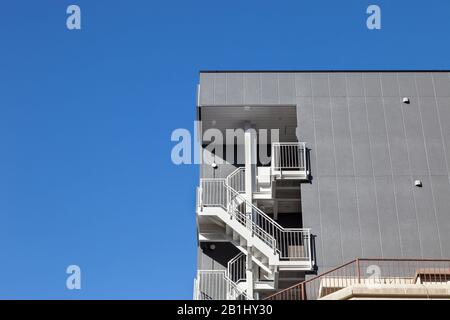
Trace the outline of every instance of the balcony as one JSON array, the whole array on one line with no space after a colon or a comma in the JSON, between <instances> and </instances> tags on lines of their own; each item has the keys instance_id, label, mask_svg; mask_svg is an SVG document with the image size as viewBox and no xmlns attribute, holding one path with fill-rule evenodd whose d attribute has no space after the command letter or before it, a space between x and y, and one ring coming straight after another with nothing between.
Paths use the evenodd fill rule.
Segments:
<instances>
[{"instance_id":1,"label":"balcony","mask_svg":"<svg viewBox=\"0 0 450 320\"><path fill-rule=\"evenodd\" d=\"M365 299L450 299L450 260L440 259L356 259L336 268L281 291L265 299L268 300L342 300Z\"/></svg>"},{"instance_id":2,"label":"balcony","mask_svg":"<svg viewBox=\"0 0 450 320\"><path fill-rule=\"evenodd\" d=\"M307 168L307 159L306 144L303 142L291 142L287 143L273 143L272 146L271 172L275 179L292 179L307 180L309 175Z\"/></svg>"},{"instance_id":3,"label":"balcony","mask_svg":"<svg viewBox=\"0 0 450 320\"><path fill-rule=\"evenodd\" d=\"M209 226L223 225L226 230L230 230L233 241L239 244L244 244L252 243L253 249L260 252L260 266L265 266L269 271L274 265L284 270L313 270L313 255L310 228L285 228L254 204L245 199L242 193L245 188L245 168L239 168L224 179L216 178L202 179L197 195L198 226L200 235L204 240L211 239L210 233ZM211 223L213 218L218 218L218 223Z\"/></svg>"},{"instance_id":4,"label":"balcony","mask_svg":"<svg viewBox=\"0 0 450 320\"><path fill-rule=\"evenodd\" d=\"M240 288L237 284L230 279L227 271L223 270L198 270L196 279L194 281L194 300L252 300L252 298L247 296L245 290Z\"/></svg>"}]
</instances>

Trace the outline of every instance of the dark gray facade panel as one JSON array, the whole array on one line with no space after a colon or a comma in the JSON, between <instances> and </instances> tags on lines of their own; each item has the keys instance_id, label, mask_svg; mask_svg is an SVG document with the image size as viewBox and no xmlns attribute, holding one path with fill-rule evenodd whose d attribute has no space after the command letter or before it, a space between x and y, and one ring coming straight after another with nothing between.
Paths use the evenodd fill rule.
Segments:
<instances>
[{"instance_id":1,"label":"dark gray facade panel","mask_svg":"<svg viewBox=\"0 0 450 320\"><path fill-rule=\"evenodd\" d=\"M372 160L370 156L371 152L369 138L367 114L365 106L365 98L349 97L349 113L351 132L353 147L354 161L356 176L373 176Z\"/></svg>"},{"instance_id":2,"label":"dark gray facade panel","mask_svg":"<svg viewBox=\"0 0 450 320\"><path fill-rule=\"evenodd\" d=\"M403 97L412 97L417 96L415 79L414 74L408 73L398 73L397 76L399 87L400 95Z\"/></svg>"},{"instance_id":3,"label":"dark gray facade panel","mask_svg":"<svg viewBox=\"0 0 450 320\"><path fill-rule=\"evenodd\" d=\"M310 97L312 96L311 75L308 73L298 73L296 74L295 75L295 81L296 95L299 97Z\"/></svg>"},{"instance_id":4,"label":"dark gray facade panel","mask_svg":"<svg viewBox=\"0 0 450 320\"><path fill-rule=\"evenodd\" d=\"M354 170L353 153L351 141L348 105L348 100L344 97L331 97L331 112L333 128L334 146L335 151L336 171L337 176L354 176Z\"/></svg>"},{"instance_id":5,"label":"dark gray facade panel","mask_svg":"<svg viewBox=\"0 0 450 320\"><path fill-rule=\"evenodd\" d=\"M421 241L424 258L441 258L441 251L440 249L441 245L439 241L439 236L438 223L436 219L435 204L433 201L433 196L432 192L431 179L427 176L418 176L417 179L420 179L423 183L423 188L414 189L414 194L416 199L419 227L419 236Z\"/></svg>"},{"instance_id":6,"label":"dark gray facade panel","mask_svg":"<svg viewBox=\"0 0 450 320\"><path fill-rule=\"evenodd\" d=\"M422 97L432 97L435 95L431 73L416 73L415 76L416 84L416 88L418 92L418 95Z\"/></svg>"},{"instance_id":7,"label":"dark gray facade panel","mask_svg":"<svg viewBox=\"0 0 450 320\"><path fill-rule=\"evenodd\" d=\"M383 97L398 97L399 95L399 88L397 78L397 74L395 73L381 73L380 76L381 85L381 89Z\"/></svg>"},{"instance_id":8,"label":"dark gray facade panel","mask_svg":"<svg viewBox=\"0 0 450 320\"><path fill-rule=\"evenodd\" d=\"M214 178L214 170L211 165L212 164L203 163L201 164L200 165L200 174L201 178Z\"/></svg>"},{"instance_id":9,"label":"dark gray facade panel","mask_svg":"<svg viewBox=\"0 0 450 320\"><path fill-rule=\"evenodd\" d=\"M322 239L323 243L323 251L322 255L324 260L323 265L339 265L343 263L342 254L341 238L342 230L339 217L339 210L337 198L337 184L336 177L318 177L317 182L318 186L321 216L321 233L317 237ZM308 222L304 221L306 226Z\"/></svg>"},{"instance_id":10,"label":"dark gray facade panel","mask_svg":"<svg viewBox=\"0 0 450 320\"><path fill-rule=\"evenodd\" d=\"M226 81L227 95L227 104L236 105L242 105L244 102L244 81L243 74L237 73L235 74L228 74L227 77Z\"/></svg>"},{"instance_id":11,"label":"dark gray facade panel","mask_svg":"<svg viewBox=\"0 0 450 320\"><path fill-rule=\"evenodd\" d=\"M227 74L213 74L215 75L214 88L214 104L218 105L222 105L227 104L227 82L226 77L227 79Z\"/></svg>"},{"instance_id":12,"label":"dark gray facade panel","mask_svg":"<svg viewBox=\"0 0 450 320\"><path fill-rule=\"evenodd\" d=\"M420 97L419 100L423 129L427 151L428 159L428 163L431 175L447 175L447 165L445 161L444 149L440 126L440 121L438 117L438 111L436 107L436 99L433 97Z\"/></svg>"},{"instance_id":13,"label":"dark gray facade panel","mask_svg":"<svg viewBox=\"0 0 450 320\"><path fill-rule=\"evenodd\" d=\"M364 92L366 97L380 97L381 95L381 88L380 75L377 73L364 73L363 76Z\"/></svg>"},{"instance_id":14,"label":"dark gray facade panel","mask_svg":"<svg viewBox=\"0 0 450 320\"><path fill-rule=\"evenodd\" d=\"M392 258L403 256L400 242L399 225L400 222L397 213L396 201L394 197L394 191L393 180L391 176L376 176L375 179L376 193L379 216L379 220L383 257Z\"/></svg>"},{"instance_id":15,"label":"dark gray facade panel","mask_svg":"<svg viewBox=\"0 0 450 320\"><path fill-rule=\"evenodd\" d=\"M360 222L356 190L355 178L350 176L341 176L337 178L338 188L338 196L339 202L340 220L342 235L343 261L349 261L362 256L362 244L360 230ZM350 230L354 230L351 232L347 232Z\"/></svg>"},{"instance_id":16,"label":"dark gray facade panel","mask_svg":"<svg viewBox=\"0 0 450 320\"><path fill-rule=\"evenodd\" d=\"M202 74L200 78L202 90L200 96L201 104L230 104L237 103L275 105L297 104L298 139L306 142L309 149L312 180L301 185L303 226L312 229L315 239L318 266L320 273L356 257L369 257L450 258L450 185L449 181L450 155L450 78L448 72L362 72L272 73L240 73L225 81L229 74ZM234 168L224 166L216 172L210 167L202 167L202 176L224 176ZM423 184L421 188L414 186L414 180L421 180ZM410 104L402 102L403 97L410 97Z\"/></svg>"},{"instance_id":17,"label":"dark gray facade panel","mask_svg":"<svg viewBox=\"0 0 450 320\"><path fill-rule=\"evenodd\" d=\"M399 231L403 254L404 257L415 258L423 258L423 253L421 249L420 237L418 237L419 231L418 221L413 189L414 187L412 178L407 175L397 175L394 179L394 184L397 208L398 209L399 225Z\"/></svg>"},{"instance_id":18,"label":"dark gray facade panel","mask_svg":"<svg viewBox=\"0 0 450 320\"><path fill-rule=\"evenodd\" d=\"M412 174L417 175L427 175L428 173L426 150L424 140L423 138L422 121L420 114L420 110L418 104L418 99L413 99L410 104L405 104L402 106L405 123L405 129L407 138L407 142L410 155L411 166Z\"/></svg>"},{"instance_id":19,"label":"dark gray facade panel","mask_svg":"<svg viewBox=\"0 0 450 320\"><path fill-rule=\"evenodd\" d=\"M278 75L275 73L262 73L261 76L262 98L261 103L264 104L279 104L278 81Z\"/></svg>"},{"instance_id":20,"label":"dark gray facade panel","mask_svg":"<svg viewBox=\"0 0 450 320\"><path fill-rule=\"evenodd\" d=\"M444 143L443 147L445 148L445 152L447 164L447 168L450 168L450 111L450 97L443 97L437 99L437 105L442 132Z\"/></svg>"},{"instance_id":21,"label":"dark gray facade panel","mask_svg":"<svg viewBox=\"0 0 450 320\"><path fill-rule=\"evenodd\" d=\"M383 102L380 97L367 97L366 102L368 118L369 136L373 168L375 176L383 176L390 175L391 173L388 145Z\"/></svg>"},{"instance_id":22,"label":"dark gray facade panel","mask_svg":"<svg viewBox=\"0 0 450 320\"><path fill-rule=\"evenodd\" d=\"M309 144L312 145L314 138L314 111L311 97L297 97L295 102L297 106L297 118L298 126L297 131L299 135L299 139L304 142L308 141Z\"/></svg>"},{"instance_id":23,"label":"dark gray facade panel","mask_svg":"<svg viewBox=\"0 0 450 320\"><path fill-rule=\"evenodd\" d=\"M450 257L450 225L449 221L450 217L449 202L450 186L448 176L433 176L432 178L434 194L436 208L436 212L440 238L442 245L443 257Z\"/></svg>"},{"instance_id":24,"label":"dark gray facade panel","mask_svg":"<svg viewBox=\"0 0 450 320\"><path fill-rule=\"evenodd\" d=\"M364 93L363 78L361 73L350 73L346 75L347 81L347 93L349 97L363 97Z\"/></svg>"},{"instance_id":25,"label":"dark gray facade panel","mask_svg":"<svg viewBox=\"0 0 450 320\"><path fill-rule=\"evenodd\" d=\"M303 142L307 142L307 148L309 149L310 163L310 171L317 172L316 162L315 162L317 150L316 151L314 140L315 142L314 128L315 124L314 119L314 111L311 97L299 97L296 99L297 109L297 122L298 120L297 135L298 139ZM299 114L303 114L300 118Z\"/></svg>"},{"instance_id":26,"label":"dark gray facade panel","mask_svg":"<svg viewBox=\"0 0 450 320\"><path fill-rule=\"evenodd\" d=\"M278 73L279 85L279 102L280 104L284 104L291 105L295 103L296 94L295 83L295 75L291 73L280 73L279 75Z\"/></svg>"},{"instance_id":27,"label":"dark gray facade panel","mask_svg":"<svg viewBox=\"0 0 450 320\"><path fill-rule=\"evenodd\" d=\"M448 73L439 73L437 74L432 74L432 78L434 83L436 94L437 97L450 97L450 74Z\"/></svg>"},{"instance_id":28,"label":"dark gray facade panel","mask_svg":"<svg viewBox=\"0 0 450 320\"><path fill-rule=\"evenodd\" d=\"M315 129L316 159L314 159L317 163L317 171L313 173L313 175L320 176L336 176L335 162L333 138L331 115L331 103L330 98L314 97L313 100L313 105L315 125Z\"/></svg>"},{"instance_id":29,"label":"dark gray facade panel","mask_svg":"<svg viewBox=\"0 0 450 320\"><path fill-rule=\"evenodd\" d=\"M200 74L200 104L207 105L214 104L214 82L215 74L209 73L202 73L204 74Z\"/></svg>"},{"instance_id":30,"label":"dark gray facade panel","mask_svg":"<svg viewBox=\"0 0 450 320\"><path fill-rule=\"evenodd\" d=\"M329 74L330 94L331 97L344 97L347 95L346 74L344 73L338 73L334 74Z\"/></svg>"},{"instance_id":31,"label":"dark gray facade panel","mask_svg":"<svg viewBox=\"0 0 450 320\"><path fill-rule=\"evenodd\" d=\"M311 230L317 230L317 232L312 233L317 237L315 238L316 262L320 265L322 265L323 257L323 238L316 236L322 234L321 230L322 228L321 220L322 220L320 207L319 204L319 195L318 184L314 182L310 184L301 184L301 193L309 196L303 199L302 195L302 216L304 227L306 220L308 224L308 228L311 228Z\"/></svg>"},{"instance_id":32,"label":"dark gray facade panel","mask_svg":"<svg viewBox=\"0 0 450 320\"><path fill-rule=\"evenodd\" d=\"M260 74L258 73L248 73L244 74L244 103L252 105L261 103L261 81Z\"/></svg>"},{"instance_id":33,"label":"dark gray facade panel","mask_svg":"<svg viewBox=\"0 0 450 320\"><path fill-rule=\"evenodd\" d=\"M357 176L356 179L357 197L359 207L361 226L361 233L363 257L382 257L381 246L381 236L380 231L378 207L375 190L375 186L373 177L365 176ZM344 232L357 232L354 230L344 230ZM360 244L354 244L355 246Z\"/></svg>"},{"instance_id":34,"label":"dark gray facade panel","mask_svg":"<svg viewBox=\"0 0 450 320\"><path fill-rule=\"evenodd\" d=\"M401 104L400 99L395 97L386 97L384 100L384 106L388 140L389 146L390 159L393 175L410 175L411 173L409 162L409 157L404 126Z\"/></svg>"},{"instance_id":35,"label":"dark gray facade panel","mask_svg":"<svg viewBox=\"0 0 450 320\"><path fill-rule=\"evenodd\" d=\"M329 85L329 81L328 74L324 73L314 73L312 74L311 75L311 79L312 95L315 97L328 97L330 96Z\"/></svg>"}]
</instances>

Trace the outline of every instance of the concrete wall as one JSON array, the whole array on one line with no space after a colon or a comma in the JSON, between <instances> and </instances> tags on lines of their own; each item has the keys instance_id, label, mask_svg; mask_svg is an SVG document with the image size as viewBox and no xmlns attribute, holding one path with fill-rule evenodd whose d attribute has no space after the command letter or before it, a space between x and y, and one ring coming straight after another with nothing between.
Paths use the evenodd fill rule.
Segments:
<instances>
[{"instance_id":1,"label":"concrete wall","mask_svg":"<svg viewBox=\"0 0 450 320\"><path fill-rule=\"evenodd\" d=\"M302 184L302 201L303 223L305 227L310 227L316 236L317 261L321 272L357 257L414 257L433 258L450 257L450 186L449 182L450 152L450 72L307 72L255 73L200 73L200 105L242 105L249 104L280 105L297 104L298 136L300 141L305 141L310 150L312 180L310 184ZM414 187L414 180L422 180L423 188ZM412 99L410 104L401 103L404 95Z\"/></svg>"}]
</instances>

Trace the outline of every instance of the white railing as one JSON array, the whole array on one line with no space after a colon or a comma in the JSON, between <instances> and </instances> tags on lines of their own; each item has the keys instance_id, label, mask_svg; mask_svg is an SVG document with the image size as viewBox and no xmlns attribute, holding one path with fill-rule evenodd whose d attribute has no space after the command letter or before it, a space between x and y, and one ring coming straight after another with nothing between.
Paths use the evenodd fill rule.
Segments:
<instances>
[{"instance_id":1,"label":"white railing","mask_svg":"<svg viewBox=\"0 0 450 320\"><path fill-rule=\"evenodd\" d=\"M306 150L306 144L302 142L296 142L292 143L272 143L272 149L271 164L273 172L292 171L301 171L306 173L307 169Z\"/></svg>"},{"instance_id":2,"label":"white railing","mask_svg":"<svg viewBox=\"0 0 450 320\"><path fill-rule=\"evenodd\" d=\"M199 295L199 291L198 280L196 277L194 280L193 296L193 300L200 300L198 299Z\"/></svg>"},{"instance_id":3,"label":"white railing","mask_svg":"<svg viewBox=\"0 0 450 320\"><path fill-rule=\"evenodd\" d=\"M242 281L246 281L246 255L242 252L228 262L227 271L228 269L228 276L233 282L237 284Z\"/></svg>"},{"instance_id":4,"label":"white railing","mask_svg":"<svg viewBox=\"0 0 450 320\"><path fill-rule=\"evenodd\" d=\"M245 169L244 167L240 167L232 172L226 179L226 184L239 193L244 193L245 191Z\"/></svg>"},{"instance_id":5,"label":"white railing","mask_svg":"<svg viewBox=\"0 0 450 320\"><path fill-rule=\"evenodd\" d=\"M244 207L243 211L245 212L245 206L251 206L252 215L251 217L253 228L253 233L267 243L279 254L279 258L285 260L291 260L308 261L311 259L310 244L310 229L304 228L284 228L255 205L246 200L242 195L239 194L235 197L242 197L243 205L240 207Z\"/></svg>"},{"instance_id":6,"label":"white railing","mask_svg":"<svg viewBox=\"0 0 450 320\"><path fill-rule=\"evenodd\" d=\"M201 179L200 196L201 200L200 211L204 207L221 207L229 213L230 217L234 219L249 230L266 244L276 253L277 249L276 244L276 240L265 230L256 224L252 215L247 213L247 207L249 204L241 194L230 187L226 183L226 179Z\"/></svg>"},{"instance_id":7,"label":"white railing","mask_svg":"<svg viewBox=\"0 0 450 320\"><path fill-rule=\"evenodd\" d=\"M229 201L227 192L226 191L226 186L225 179L216 179L212 178L210 179L201 179L200 192L199 196L200 202L200 206L222 207L223 209L227 210Z\"/></svg>"},{"instance_id":8,"label":"white railing","mask_svg":"<svg viewBox=\"0 0 450 320\"><path fill-rule=\"evenodd\" d=\"M311 253L310 246L311 242L310 229L294 228L284 228L255 205L247 200L243 195L228 184L230 179L201 179L200 196L200 211L203 206L221 207L229 213L230 217L234 219L251 231L252 235L256 236L271 248L275 254L279 253L279 258L285 260L311 261ZM235 176L238 171L240 175L245 172L245 168L238 168L229 176Z\"/></svg>"},{"instance_id":9,"label":"white railing","mask_svg":"<svg viewBox=\"0 0 450 320\"><path fill-rule=\"evenodd\" d=\"M197 273L197 277L195 281L196 287L195 300L251 300L247 296L244 290L240 289L227 275L227 271L223 270L199 270Z\"/></svg>"}]
</instances>

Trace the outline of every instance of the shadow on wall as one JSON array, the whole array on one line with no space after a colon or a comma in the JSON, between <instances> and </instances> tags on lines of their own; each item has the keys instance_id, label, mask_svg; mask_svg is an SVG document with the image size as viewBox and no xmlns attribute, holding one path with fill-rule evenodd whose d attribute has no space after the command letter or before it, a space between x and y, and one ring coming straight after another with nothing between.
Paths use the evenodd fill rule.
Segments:
<instances>
[{"instance_id":1,"label":"shadow on wall","mask_svg":"<svg viewBox=\"0 0 450 320\"><path fill-rule=\"evenodd\" d=\"M310 148L306 148L306 167L308 171L308 176L307 183L312 184L313 177L311 169L311 165L310 154L311 150Z\"/></svg>"},{"instance_id":2,"label":"shadow on wall","mask_svg":"<svg viewBox=\"0 0 450 320\"><path fill-rule=\"evenodd\" d=\"M200 246L202 251L204 255L212 259L211 261L220 265L221 266L214 265L210 266L212 270L217 270L226 269L228 262L238 254L241 252L235 246L229 242L201 242Z\"/></svg>"}]
</instances>

